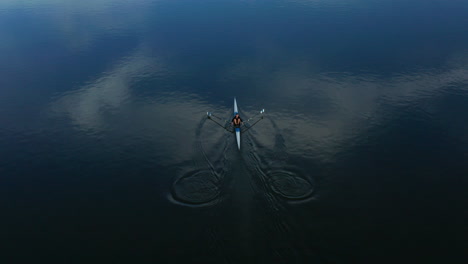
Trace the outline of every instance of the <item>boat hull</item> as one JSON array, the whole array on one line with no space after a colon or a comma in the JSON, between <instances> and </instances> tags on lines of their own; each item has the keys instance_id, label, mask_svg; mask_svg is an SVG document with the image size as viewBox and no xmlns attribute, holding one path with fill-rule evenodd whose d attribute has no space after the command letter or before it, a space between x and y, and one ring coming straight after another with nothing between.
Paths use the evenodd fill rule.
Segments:
<instances>
[{"instance_id":1,"label":"boat hull","mask_svg":"<svg viewBox=\"0 0 468 264\"><path fill-rule=\"evenodd\" d=\"M240 137L241 131L239 127L236 127L235 130L237 144L239 151L240 149L240 145L241 139ZM233 115L234 117L237 113L238 115L238 109L237 105L236 98L234 98L234 108Z\"/></svg>"}]
</instances>

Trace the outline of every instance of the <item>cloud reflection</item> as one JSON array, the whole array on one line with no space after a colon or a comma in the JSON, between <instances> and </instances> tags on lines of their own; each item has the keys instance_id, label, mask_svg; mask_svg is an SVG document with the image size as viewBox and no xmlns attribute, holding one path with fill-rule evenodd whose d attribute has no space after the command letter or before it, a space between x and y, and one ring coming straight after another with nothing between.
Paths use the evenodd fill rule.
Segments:
<instances>
[{"instance_id":1,"label":"cloud reflection","mask_svg":"<svg viewBox=\"0 0 468 264\"><path fill-rule=\"evenodd\" d=\"M388 117L384 105L417 105L419 101L438 96L445 88L461 83L468 84L468 70L464 68L454 68L444 71L419 71L382 76L367 74L339 73L325 73L310 70L318 68L309 66L304 62L296 64L289 63L283 68L272 71L265 64L248 62L232 66L221 79L228 82L234 79L241 79L252 74L256 76L256 94L262 93L270 106L267 110L267 118L273 118L285 140L288 153L308 158L331 159L344 148L353 144L357 137L362 137L372 127L380 126ZM81 130L93 133L121 130L132 137L141 138L156 146L168 156L166 160L190 160L193 154L192 146L195 142L195 132L206 111L220 108L206 103L202 94L177 91L174 87L162 86L159 81L173 74L166 69L161 59L150 55L152 50L140 48L131 55L123 59L111 70L75 91L64 94L53 105L54 111L67 116ZM275 139L273 124L265 122L253 131L254 135L261 135L258 139L258 143L271 148ZM141 83L154 87L146 89L153 91L150 95L138 95ZM420 104L420 108L427 112L433 111L431 104ZM215 126L206 126L202 129L207 129L220 136Z\"/></svg>"},{"instance_id":2,"label":"cloud reflection","mask_svg":"<svg viewBox=\"0 0 468 264\"><path fill-rule=\"evenodd\" d=\"M62 94L58 99L54 101L51 108L55 116L67 116L75 128L92 136L101 133L113 133L125 136L126 140L137 140L154 146L160 153L164 153L166 162L189 160L193 154L192 147L195 141L194 132L207 109L214 108L201 100L198 95L174 91L161 86L159 81L171 75L167 70L161 60L152 56L149 49L140 48L131 55L126 57L109 71L104 73L98 78L76 90ZM143 89L140 85L145 86L143 93L147 92L152 93L148 96L138 96L139 89Z\"/></svg>"},{"instance_id":3,"label":"cloud reflection","mask_svg":"<svg viewBox=\"0 0 468 264\"><path fill-rule=\"evenodd\" d=\"M370 128L381 125L389 117L385 111L385 106L410 106L415 105L423 111L428 112L436 111L431 104L418 102L437 97L449 87L458 86L462 84L468 84L468 71L466 67L453 67L447 70L418 70L406 73L395 73L389 76L381 76L369 73L333 72L321 72L318 66L299 60L295 62L291 59L286 63L276 67L264 64L262 60L243 62L233 66L226 72L225 80L230 80L246 78L250 75L256 75L255 85L258 89L257 94L262 94L263 100L269 103L268 114L274 118L277 125L283 134L290 153L302 156L319 157L326 160L331 159L338 153L344 151L344 147L352 145L355 140L366 133ZM270 132L272 127L260 126L256 129L261 136L259 141L267 145L274 140L274 135Z\"/></svg>"}]
</instances>

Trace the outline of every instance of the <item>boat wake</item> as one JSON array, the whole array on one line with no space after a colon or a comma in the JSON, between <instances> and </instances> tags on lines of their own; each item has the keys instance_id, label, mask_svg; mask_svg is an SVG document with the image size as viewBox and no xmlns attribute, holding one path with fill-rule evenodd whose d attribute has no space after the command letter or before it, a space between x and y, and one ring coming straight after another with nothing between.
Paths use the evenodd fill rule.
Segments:
<instances>
[{"instance_id":1,"label":"boat wake","mask_svg":"<svg viewBox=\"0 0 468 264\"><path fill-rule=\"evenodd\" d=\"M307 173L301 170L299 165L295 166L294 161L305 161L299 157L292 156L288 153L285 141L274 121L270 120L270 131L276 131L272 142L260 143L257 139L257 131L252 130L244 134L244 148L239 152L233 143L234 139L231 132L215 133L217 137L212 135L208 137L201 132L208 133L204 126L206 119L202 119L196 131L196 141L192 160L185 164L180 164L179 175L173 182L172 189L172 202L187 207L209 207L211 209L200 213L205 214L211 219L217 219L204 229L202 236L206 236L208 247L213 249L213 256L223 256L227 262L237 262L254 254L253 248L261 249L275 248L271 254L274 259L286 259L290 256L298 255L306 260L308 250L304 250L299 254L297 248L308 238L303 236L302 224L290 217L291 204L300 208L302 203L310 202L316 193L315 182ZM267 238L260 246L252 244L258 236ZM281 243L280 248L274 243ZM244 241L239 244L235 241Z\"/></svg>"},{"instance_id":2,"label":"boat wake","mask_svg":"<svg viewBox=\"0 0 468 264\"><path fill-rule=\"evenodd\" d=\"M220 197L224 188L229 188L226 175L230 170L227 152L232 140L230 136L226 137L223 133L214 142L214 146L224 146L220 148L210 148L210 153L205 150L202 143L202 132L206 119L202 119L196 131L196 142L194 148L194 156L190 164L179 164L179 176L174 180L171 193L174 201L181 204L196 206L206 206L220 202ZM285 145L285 141L280 133L275 135L272 149L263 151L262 155L258 155L257 147L259 143L249 131L246 135L246 143L250 145L250 150L246 150L249 154L241 159L244 164L251 179L261 188L256 191L268 197L274 195L282 199L296 202L305 201L312 197L315 191L315 180L297 166L293 165L291 160L301 160L298 158L290 159ZM274 121L270 120L274 131L280 131ZM215 158L211 159L216 161L211 161L210 156Z\"/></svg>"},{"instance_id":3,"label":"boat wake","mask_svg":"<svg viewBox=\"0 0 468 264\"><path fill-rule=\"evenodd\" d=\"M315 189L315 183L312 177L311 177L298 166L294 165L292 160L303 160L298 157L290 158L286 148L285 141L281 134L282 133L277 133L274 139L273 148L264 152L261 156L256 154L255 146L259 144L255 137L250 137L252 148L251 156L253 157L245 162L252 162L251 167L254 168L253 172L257 172L256 174L263 178L262 182L268 185L268 190L272 193L284 199L297 201L306 200L313 196ZM275 131L280 131L276 124L273 120L269 120Z\"/></svg>"},{"instance_id":4,"label":"boat wake","mask_svg":"<svg viewBox=\"0 0 468 264\"><path fill-rule=\"evenodd\" d=\"M225 186L225 181L226 167L222 159L216 163L212 163L208 157L209 155L203 147L201 140L201 131L206 120L204 117L200 122L196 132L196 142L194 148L194 156L190 164L179 164L179 176L174 180L171 192L173 201L179 204L190 206L207 206L219 203L222 190ZM216 146L226 146L225 139L222 137L216 141ZM213 154L219 157L226 151L222 148L217 148L212 151L222 152Z\"/></svg>"}]
</instances>

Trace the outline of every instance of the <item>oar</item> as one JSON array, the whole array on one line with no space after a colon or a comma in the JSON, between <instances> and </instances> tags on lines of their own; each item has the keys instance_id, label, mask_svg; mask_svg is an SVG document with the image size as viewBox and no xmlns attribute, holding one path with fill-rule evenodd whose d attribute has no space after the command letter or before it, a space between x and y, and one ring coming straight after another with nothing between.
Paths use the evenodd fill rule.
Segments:
<instances>
[{"instance_id":1,"label":"oar","mask_svg":"<svg viewBox=\"0 0 468 264\"><path fill-rule=\"evenodd\" d=\"M222 120L222 119L218 117L213 115L211 112L207 112L207 118L209 119L224 129L232 133L234 132L232 131L231 131L221 124L215 120L210 117L215 117L221 120Z\"/></svg>"},{"instance_id":2,"label":"oar","mask_svg":"<svg viewBox=\"0 0 468 264\"><path fill-rule=\"evenodd\" d=\"M248 127L244 130L241 132L243 133L247 131L263 119L263 115L262 117L250 126Z\"/></svg>"},{"instance_id":3,"label":"oar","mask_svg":"<svg viewBox=\"0 0 468 264\"><path fill-rule=\"evenodd\" d=\"M263 119L263 115L260 117L262 118L260 118L254 123L250 126L246 128L246 129L242 131L242 133L245 132L254 126ZM263 108L259 113L252 117L247 120L247 122L260 114L262 114L266 111Z\"/></svg>"},{"instance_id":4,"label":"oar","mask_svg":"<svg viewBox=\"0 0 468 264\"><path fill-rule=\"evenodd\" d=\"M260 114L262 114L266 111L263 109L261 111L252 117L247 120L246 122L247 122L254 118Z\"/></svg>"},{"instance_id":5,"label":"oar","mask_svg":"<svg viewBox=\"0 0 468 264\"><path fill-rule=\"evenodd\" d=\"M210 117L214 117L220 120L224 120L223 119L213 114L211 113L213 112L207 112L207 116Z\"/></svg>"}]
</instances>

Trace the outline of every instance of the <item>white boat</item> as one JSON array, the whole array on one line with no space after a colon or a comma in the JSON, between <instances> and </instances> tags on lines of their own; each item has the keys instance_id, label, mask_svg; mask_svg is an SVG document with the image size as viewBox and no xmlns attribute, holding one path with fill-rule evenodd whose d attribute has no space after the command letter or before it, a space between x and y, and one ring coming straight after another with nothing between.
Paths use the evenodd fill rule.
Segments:
<instances>
[{"instance_id":1,"label":"white boat","mask_svg":"<svg viewBox=\"0 0 468 264\"><path fill-rule=\"evenodd\" d=\"M221 121L223 120L222 118L214 115L210 112L207 112L207 117L221 127L228 131L232 133L235 133L236 137L236 140L238 148L240 151L241 138L241 134L251 128L261 120L263 119L264 108L261 111L254 116L250 118L245 122L243 126L235 127L231 126L231 124L230 120L225 120L224 125L214 119L213 118L213 117ZM234 98L234 103L233 116L234 116L239 113L237 105L236 98ZM253 124L249 124L249 121L252 120L257 117L259 118ZM260 114L262 116L258 117L258 116Z\"/></svg>"},{"instance_id":2,"label":"white boat","mask_svg":"<svg viewBox=\"0 0 468 264\"><path fill-rule=\"evenodd\" d=\"M241 130L240 125L239 127L235 127L236 140L237 142L238 148L240 151L240 147L241 137L240 139ZM238 110L237 105L236 98L234 98L234 110L233 115L234 117L237 113L238 115Z\"/></svg>"}]
</instances>

